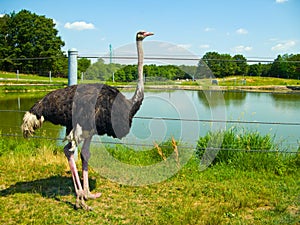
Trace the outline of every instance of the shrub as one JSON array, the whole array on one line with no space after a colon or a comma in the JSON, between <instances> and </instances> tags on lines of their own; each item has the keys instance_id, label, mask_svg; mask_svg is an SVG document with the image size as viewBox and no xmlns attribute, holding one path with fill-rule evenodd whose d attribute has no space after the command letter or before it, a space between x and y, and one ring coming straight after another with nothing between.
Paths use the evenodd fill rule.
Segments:
<instances>
[{"instance_id":1,"label":"shrub","mask_svg":"<svg viewBox=\"0 0 300 225\"><path fill-rule=\"evenodd\" d=\"M274 139L270 134L262 135L256 131L244 131L246 130L239 131L236 129L230 129L226 131L212 132L207 133L204 137L200 137L197 144L196 153L197 157L201 159L203 156L205 151L209 151L209 147L215 150L216 148L220 150L211 164L213 165L218 163L230 165L235 168L251 170L258 170L263 169L281 175L291 170L292 167L296 167L299 162L299 154L290 154L285 150L280 148L278 144L275 144Z\"/></svg>"}]
</instances>

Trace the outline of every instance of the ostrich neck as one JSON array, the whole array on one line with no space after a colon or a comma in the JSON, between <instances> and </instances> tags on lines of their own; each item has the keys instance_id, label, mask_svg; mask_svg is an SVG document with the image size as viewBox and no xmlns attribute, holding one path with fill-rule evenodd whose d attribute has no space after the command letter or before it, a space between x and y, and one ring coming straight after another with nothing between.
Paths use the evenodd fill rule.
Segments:
<instances>
[{"instance_id":1,"label":"ostrich neck","mask_svg":"<svg viewBox=\"0 0 300 225\"><path fill-rule=\"evenodd\" d=\"M138 41L136 42L137 46L138 62L138 81L135 93L132 99L133 104L137 103L142 101L144 96L144 88L143 71L143 58L144 58L142 45L142 41Z\"/></svg>"}]
</instances>

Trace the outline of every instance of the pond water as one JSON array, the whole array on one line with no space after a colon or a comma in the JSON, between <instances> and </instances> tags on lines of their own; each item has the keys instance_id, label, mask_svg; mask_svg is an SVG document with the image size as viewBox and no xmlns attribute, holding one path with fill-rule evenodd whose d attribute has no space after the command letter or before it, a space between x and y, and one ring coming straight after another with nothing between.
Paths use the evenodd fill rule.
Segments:
<instances>
[{"instance_id":1,"label":"pond water","mask_svg":"<svg viewBox=\"0 0 300 225\"><path fill-rule=\"evenodd\" d=\"M131 131L128 136L120 141L109 137L102 137L100 141L119 142L129 144L148 144L153 146L153 142L159 143L173 137L178 140L195 145L199 137L204 135L209 131L235 127L258 131L263 134L268 134L275 135L275 140L293 148L299 147L300 121L299 113L300 105L300 94L237 92L200 91L168 90L151 91L149 90L145 92L145 99L133 122ZM38 100L43 97L46 93L9 93L0 95L0 130L2 130L2 134L14 134L21 135L20 127L24 111L29 110L32 105ZM44 132L48 137L59 138L63 138L65 132L63 127L53 125L49 123L45 123L42 129L35 134L40 135ZM128 97L132 96L133 92L129 91L121 91Z\"/></svg>"}]
</instances>

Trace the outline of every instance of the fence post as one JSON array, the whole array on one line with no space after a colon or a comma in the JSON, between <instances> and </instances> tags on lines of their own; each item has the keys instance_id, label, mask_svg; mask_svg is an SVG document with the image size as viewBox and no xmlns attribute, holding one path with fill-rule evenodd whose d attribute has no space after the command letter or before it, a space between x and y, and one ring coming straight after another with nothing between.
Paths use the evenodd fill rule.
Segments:
<instances>
[{"instance_id":1,"label":"fence post","mask_svg":"<svg viewBox=\"0 0 300 225\"><path fill-rule=\"evenodd\" d=\"M74 48L72 48L68 50L68 86L75 85L77 84L77 61L78 51ZM78 148L76 147L74 154L74 157L76 161L78 158Z\"/></svg>"},{"instance_id":2,"label":"fence post","mask_svg":"<svg viewBox=\"0 0 300 225\"><path fill-rule=\"evenodd\" d=\"M68 50L68 86L74 85L77 84L77 61L78 51L74 48L72 48Z\"/></svg>"}]
</instances>

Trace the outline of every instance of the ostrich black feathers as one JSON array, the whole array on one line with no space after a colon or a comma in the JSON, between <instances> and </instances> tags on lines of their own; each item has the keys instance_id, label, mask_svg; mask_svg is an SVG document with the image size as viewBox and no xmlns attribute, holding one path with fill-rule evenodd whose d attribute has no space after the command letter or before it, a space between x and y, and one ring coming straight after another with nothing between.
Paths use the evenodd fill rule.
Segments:
<instances>
[{"instance_id":1,"label":"ostrich black feathers","mask_svg":"<svg viewBox=\"0 0 300 225\"><path fill-rule=\"evenodd\" d=\"M83 131L89 132L87 136L91 136L95 134L102 135L106 134L116 138L121 138L128 134L131 126L133 117L139 109L143 99L143 97L134 103L130 99L126 99L124 95L116 88L102 84L84 84L80 85L75 85L62 89L51 92L33 106L29 111L31 114L35 115L39 121L42 117L46 121L64 126L67 128L66 132L68 135L77 124L81 127Z\"/></svg>"}]
</instances>

